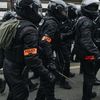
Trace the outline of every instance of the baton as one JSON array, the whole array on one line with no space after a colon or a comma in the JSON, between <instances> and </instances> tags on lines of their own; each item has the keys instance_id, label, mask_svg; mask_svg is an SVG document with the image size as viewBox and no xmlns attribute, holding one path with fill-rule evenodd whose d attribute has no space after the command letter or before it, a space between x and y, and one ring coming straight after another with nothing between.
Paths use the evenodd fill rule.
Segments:
<instances>
[{"instance_id":1,"label":"baton","mask_svg":"<svg viewBox=\"0 0 100 100\"><path fill-rule=\"evenodd\" d=\"M58 74L62 76L66 79L73 83L77 83L76 82L66 76L60 72L58 71L56 71Z\"/></svg>"}]
</instances>

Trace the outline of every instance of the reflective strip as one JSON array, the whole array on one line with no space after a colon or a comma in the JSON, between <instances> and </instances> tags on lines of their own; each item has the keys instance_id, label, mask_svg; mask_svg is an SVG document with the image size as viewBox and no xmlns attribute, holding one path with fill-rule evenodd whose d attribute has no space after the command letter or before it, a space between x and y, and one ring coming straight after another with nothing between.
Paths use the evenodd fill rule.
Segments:
<instances>
[{"instance_id":1,"label":"reflective strip","mask_svg":"<svg viewBox=\"0 0 100 100\"><path fill-rule=\"evenodd\" d=\"M46 35L42 37L42 40L44 40L50 43L52 42L52 40L48 35L47 37Z\"/></svg>"},{"instance_id":2,"label":"reflective strip","mask_svg":"<svg viewBox=\"0 0 100 100\"><path fill-rule=\"evenodd\" d=\"M90 61L95 60L95 57L93 56L85 56L85 58L83 59Z\"/></svg>"},{"instance_id":3,"label":"reflective strip","mask_svg":"<svg viewBox=\"0 0 100 100\"><path fill-rule=\"evenodd\" d=\"M32 54L33 55L37 54L37 48L30 48L32 49L28 49L24 50L24 56L27 56Z\"/></svg>"}]
</instances>

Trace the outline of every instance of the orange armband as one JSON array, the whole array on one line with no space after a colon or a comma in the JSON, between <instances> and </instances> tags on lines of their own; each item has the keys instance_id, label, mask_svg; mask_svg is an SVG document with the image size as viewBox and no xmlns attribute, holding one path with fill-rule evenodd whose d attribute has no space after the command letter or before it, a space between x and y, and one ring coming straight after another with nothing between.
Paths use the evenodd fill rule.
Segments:
<instances>
[{"instance_id":1,"label":"orange armband","mask_svg":"<svg viewBox=\"0 0 100 100\"><path fill-rule=\"evenodd\" d=\"M53 42L52 41L52 39L48 36L46 35L42 37L42 40L44 40L48 42L49 43Z\"/></svg>"},{"instance_id":2,"label":"orange armband","mask_svg":"<svg viewBox=\"0 0 100 100\"><path fill-rule=\"evenodd\" d=\"M38 48L30 48L32 49L28 49L24 50L24 56L35 55L36 55L38 50L36 49Z\"/></svg>"}]
</instances>

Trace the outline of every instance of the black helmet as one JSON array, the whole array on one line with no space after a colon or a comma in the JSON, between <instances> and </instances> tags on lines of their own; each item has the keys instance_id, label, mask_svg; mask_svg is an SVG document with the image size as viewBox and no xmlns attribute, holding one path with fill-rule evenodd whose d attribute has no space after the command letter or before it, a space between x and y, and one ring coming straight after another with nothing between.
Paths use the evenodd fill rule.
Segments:
<instances>
[{"instance_id":1,"label":"black helmet","mask_svg":"<svg viewBox=\"0 0 100 100\"><path fill-rule=\"evenodd\" d=\"M96 17L98 14L98 12L99 8L98 10L99 6L99 0L83 0L81 7L81 10L82 14L92 18Z\"/></svg>"},{"instance_id":2,"label":"black helmet","mask_svg":"<svg viewBox=\"0 0 100 100\"><path fill-rule=\"evenodd\" d=\"M75 19L77 16L77 10L78 10L75 4L73 3L68 3L68 17L71 19Z\"/></svg>"},{"instance_id":3,"label":"black helmet","mask_svg":"<svg viewBox=\"0 0 100 100\"><path fill-rule=\"evenodd\" d=\"M41 1L39 0L16 0L16 11L17 15L23 18L24 19L31 21L35 24L39 23L40 19L41 21L42 14L42 10Z\"/></svg>"},{"instance_id":4,"label":"black helmet","mask_svg":"<svg viewBox=\"0 0 100 100\"><path fill-rule=\"evenodd\" d=\"M7 11L2 18L2 21L6 21L14 17L14 13L10 11Z\"/></svg>"},{"instance_id":5,"label":"black helmet","mask_svg":"<svg viewBox=\"0 0 100 100\"><path fill-rule=\"evenodd\" d=\"M50 0L48 6L48 13L53 16L57 18L59 20L63 20L67 17L68 9L66 3L62 0Z\"/></svg>"}]
</instances>

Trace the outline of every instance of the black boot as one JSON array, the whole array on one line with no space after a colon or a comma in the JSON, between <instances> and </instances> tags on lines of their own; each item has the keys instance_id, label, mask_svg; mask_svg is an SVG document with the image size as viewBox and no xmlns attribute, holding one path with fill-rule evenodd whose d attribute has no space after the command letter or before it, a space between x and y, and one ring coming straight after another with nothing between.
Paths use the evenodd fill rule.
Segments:
<instances>
[{"instance_id":1,"label":"black boot","mask_svg":"<svg viewBox=\"0 0 100 100\"><path fill-rule=\"evenodd\" d=\"M92 94L91 98L95 98L97 95L97 93L96 92L92 92ZM82 100L84 100L83 97Z\"/></svg>"},{"instance_id":2,"label":"black boot","mask_svg":"<svg viewBox=\"0 0 100 100\"><path fill-rule=\"evenodd\" d=\"M70 70L70 62L67 62L67 64L66 62L63 70L63 74L68 77L71 78L75 76L75 73L71 73Z\"/></svg>"},{"instance_id":3,"label":"black boot","mask_svg":"<svg viewBox=\"0 0 100 100\"><path fill-rule=\"evenodd\" d=\"M70 78L74 77L75 75L75 73L71 73L71 71L68 76Z\"/></svg>"},{"instance_id":4,"label":"black boot","mask_svg":"<svg viewBox=\"0 0 100 100\"><path fill-rule=\"evenodd\" d=\"M68 82L66 80L63 84L63 82L60 83L60 87L66 89L72 89L72 88Z\"/></svg>"},{"instance_id":5,"label":"black boot","mask_svg":"<svg viewBox=\"0 0 100 100\"><path fill-rule=\"evenodd\" d=\"M96 92L92 92L92 97L90 98L94 98L98 95L97 94Z\"/></svg>"},{"instance_id":6,"label":"black boot","mask_svg":"<svg viewBox=\"0 0 100 100\"><path fill-rule=\"evenodd\" d=\"M29 80L29 85L28 83L29 87L29 92L32 92L37 89L38 83L32 83L30 79Z\"/></svg>"},{"instance_id":7,"label":"black boot","mask_svg":"<svg viewBox=\"0 0 100 100\"><path fill-rule=\"evenodd\" d=\"M61 99L53 98L55 99L53 100L63 100Z\"/></svg>"},{"instance_id":8,"label":"black boot","mask_svg":"<svg viewBox=\"0 0 100 100\"><path fill-rule=\"evenodd\" d=\"M96 86L100 85L100 79L99 81L96 77L94 84Z\"/></svg>"},{"instance_id":9,"label":"black boot","mask_svg":"<svg viewBox=\"0 0 100 100\"><path fill-rule=\"evenodd\" d=\"M0 80L0 93L3 93L6 87L6 81L1 79Z\"/></svg>"}]
</instances>

